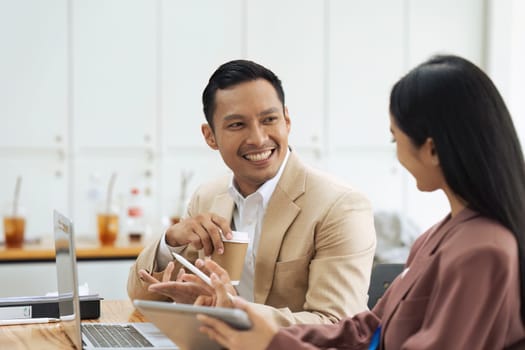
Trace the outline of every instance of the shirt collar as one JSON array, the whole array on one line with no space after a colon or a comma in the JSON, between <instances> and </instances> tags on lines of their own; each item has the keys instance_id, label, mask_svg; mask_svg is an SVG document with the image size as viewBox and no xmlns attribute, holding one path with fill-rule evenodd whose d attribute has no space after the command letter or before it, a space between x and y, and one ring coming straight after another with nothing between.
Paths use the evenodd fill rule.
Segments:
<instances>
[{"instance_id":1,"label":"shirt collar","mask_svg":"<svg viewBox=\"0 0 525 350\"><path fill-rule=\"evenodd\" d=\"M238 207L248 198L252 196L258 196L262 197L263 208L266 208L267 204L273 193L281 177L290 155L290 151L288 148L286 155L278 171L274 177L268 180L262 185L256 191L245 198L240 193L235 185L234 181L234 177L232 176L228 190L231 196Z\"/></svg>"}]
</instances>

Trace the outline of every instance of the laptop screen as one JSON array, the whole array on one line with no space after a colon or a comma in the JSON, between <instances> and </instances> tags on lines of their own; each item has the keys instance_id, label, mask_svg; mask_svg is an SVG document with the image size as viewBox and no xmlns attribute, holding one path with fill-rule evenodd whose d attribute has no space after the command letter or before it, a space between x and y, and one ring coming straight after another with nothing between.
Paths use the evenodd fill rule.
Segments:
<instances>
[{"instance_id":1,"label":"laptop screen","mask_svg":"<svg viewBox=\"0 0 525 350\"><path fill-rule=\"evenodd\" d=\"M76 261L76 255L73 236L73 224L69 219L55 210L54 213L54 232L55 240L56 262L58 289L59 309L60 317L63 328L69 338L74 344L77 349L82 349L78 288Z\"/></svg>"}]
</instances>

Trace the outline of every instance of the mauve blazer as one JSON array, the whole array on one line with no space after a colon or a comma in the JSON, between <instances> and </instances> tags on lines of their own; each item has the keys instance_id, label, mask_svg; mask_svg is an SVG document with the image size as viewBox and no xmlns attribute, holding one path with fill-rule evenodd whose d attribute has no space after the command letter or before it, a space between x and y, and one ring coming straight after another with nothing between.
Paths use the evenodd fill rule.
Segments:
<instances>
[{"instance_id":1,"label":"mauve blazer","mask_svg":"<svg viewBox=\"0 0 525 350\"><path fill-rule=\"evenodd\" d=\"M367 294L376 241L372 210L369 202L362 194L318 171L305 166L292 151L281 177L268 203L263 221L255 264L254 293L254 307L267 317L272 318L281 325L323 323L334 323L346 316L366 310ZM231 221L235 204L227 190L231 180L229 176L203 186L194 194L188 208L189 217L204 212L213 212ZM146 287L138 277L138 269L143 268L159 277L161 273L156 264L158 240L144 249L131 269L128 281L128 293L131 299L166 299L162 296L147 291ZM197 252L189 245L183 253L191 262L197 258ZM178 262L174 270L178 272Z\"/></svg>"},{"instance_id":2,"label":"mauve blazer","mask_svg":"<svg viewBox=\"0 0 525 350\"><path fill-rule=\"evenodd\" d=\"M520 316L520 282L517 243L510 231L495 221L488 219L469 209L465 209L453 218L448 217L425 233L415 242L407 262L405 272L398 276L371 312L363 312L352 318L347 318L335 325L315 326L296 326L280 330L267 349L367 349L371 336L380 323L381 327L380 348L388 350L399 349L434 349L438 350L459 349L505 349L525 338L525 329Z\"/></svg>"}]
</instances>

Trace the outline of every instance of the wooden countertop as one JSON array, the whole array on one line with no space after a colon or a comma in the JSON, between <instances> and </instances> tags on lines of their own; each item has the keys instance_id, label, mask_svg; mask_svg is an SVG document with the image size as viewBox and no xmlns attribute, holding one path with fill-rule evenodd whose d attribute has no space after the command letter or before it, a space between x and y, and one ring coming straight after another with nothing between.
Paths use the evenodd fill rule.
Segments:
<instances>
[{"instance_id":1,"label":"wooden countertop","mask_svg":"<svg viewBox=\"0 0 525 350\"><path fill-rule=\"evenodd\" d=\"M113 246L101 246L98 242L92 241L81 241L76 242L76 252L78 260L99 260L122 259L135 259L145 246L140 243L118 243ZM41 243L27 243L21 248L8 248L4 246L0 246L0 263L5 262L23 262L46 261L55 261L55 250L53 242L43 242Z\"/></svg>"}]
</instances>

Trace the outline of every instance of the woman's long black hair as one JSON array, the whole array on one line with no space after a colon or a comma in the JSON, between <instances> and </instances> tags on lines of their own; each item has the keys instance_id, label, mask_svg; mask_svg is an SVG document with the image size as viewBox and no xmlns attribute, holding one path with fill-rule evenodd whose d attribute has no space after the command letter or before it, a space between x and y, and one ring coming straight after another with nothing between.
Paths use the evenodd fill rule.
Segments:
<instances>
[{"instance_id":1,"label":"woman's long black hair","mask_svg":"<svg viewBox=\"0 0 525 350\"><path fill-rule=\"evenodd\" d=\"M451 190L468 203L469 207L487 217L493 218L511 231L518 242L521 295L521 318L525 320L525 164L520 143L510 115L504 102L498 91L488 76L471 62L457 56L443 55L434 57L415 68L394 85L390 99L390 111L397 125L412 141L416 146L421 146L429 136L433 139L445 179Z\"/></svg>"}]
</instances>

